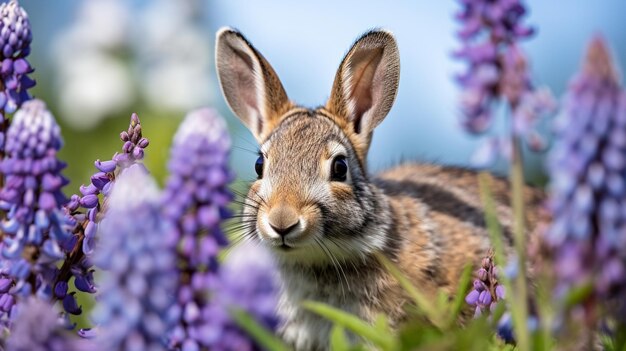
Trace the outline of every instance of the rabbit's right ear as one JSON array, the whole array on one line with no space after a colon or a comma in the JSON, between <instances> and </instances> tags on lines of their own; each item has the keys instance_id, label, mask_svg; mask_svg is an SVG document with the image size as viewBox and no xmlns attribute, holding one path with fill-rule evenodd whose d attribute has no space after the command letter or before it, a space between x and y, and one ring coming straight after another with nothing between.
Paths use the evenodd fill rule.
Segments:
<instances>
[{"instance_id":1,"label":"rabbit's right ear","mask_svg":"<svg viewBox=\"0 0 626 351\"><path fill-rule=\"evenodd\" d=\"M344 58L337 72L330 97L327 103L326 108L338 117L338 121L348 135L354 135L353 143L359 157L364 160L375 127L383 120L390 110L398 90L400 65L398 49L395 39L390 32L382 30L373 30L366 33L356 41Z\"/></svg>"},{"instance_id":2,"label":"rabbit's right ear","mask_svg":"<svg viewBox=\"0 0 626 351\"><path fill-rule=\"evenodd\" d=\"M216 47L216 62L218 77L222 90L228 104L234 113L251 131L257 140L261 142L277 124L280 117L292 107L285 91L279 79L273 69L265 59L246 39L242 34L231 28L223 28L217 32Z\"/></svg>"}]
</instances>

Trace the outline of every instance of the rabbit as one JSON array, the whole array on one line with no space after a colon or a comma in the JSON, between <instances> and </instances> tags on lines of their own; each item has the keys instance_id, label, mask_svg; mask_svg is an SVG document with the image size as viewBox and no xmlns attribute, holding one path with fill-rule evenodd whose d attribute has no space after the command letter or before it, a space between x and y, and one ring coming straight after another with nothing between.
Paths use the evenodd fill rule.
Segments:
<instances>
[{"instance_id":1,"label":"rabbit","mask_svg":"<svg viewBox=\"0 0 626 351\"><path fill-rule=\"evenodd\" d=\"M272 250L283 284L277 313L283 321L278 334L295 350L328 350L332 323L302 307L301 302L307 300L323 302L372 322L378 314L385 313L394 327L406 318L405 308L410 300L398 283L373 256L381 252L400 268L425 295L434 297L438 290L454 295L463 269L469 263L479 264L491 247L480 199L476 172L461 168L409 162L401 164L374 177L367 173L367 154L375 127L381 123L391 109L398 90L400 65L398 48L393 35L386 30L372 30L362 35L345 55L336 74L329 99L324 106L313 108L302 107L290 101L277 75L266 59L235 29L223 28L216 35L216 67L222 92L231 110L252 133L260 145L259 156L254 165L258 178L252 184L243 206L242 217L247 230L243 235ZM512 252L512 212L509 206L509 185L502 179L493 179L492 190L495 195L497 216L502 225L507 252ZM536 209L542 200L540 193L526 188L527 223L534 223L537 219Z\"/></svg>"}]
</instances>

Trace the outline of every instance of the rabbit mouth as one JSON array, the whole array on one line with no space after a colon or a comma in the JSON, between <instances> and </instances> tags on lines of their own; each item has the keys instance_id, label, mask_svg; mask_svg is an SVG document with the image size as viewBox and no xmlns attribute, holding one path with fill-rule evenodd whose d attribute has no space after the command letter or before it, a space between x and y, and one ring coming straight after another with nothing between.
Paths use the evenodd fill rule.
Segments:
<instances>
[{"instance_id":1,"label":"rabbit mouth","mask_svg":"<svg viewBox=\"0 0 626 351\"><path fill-rule=\"evenodd\" d=\"M284 242L279 246L279 250L280 249L284 251L289 251L294 249L294 247L289 245Z\"/></svg>"}]
</instances>

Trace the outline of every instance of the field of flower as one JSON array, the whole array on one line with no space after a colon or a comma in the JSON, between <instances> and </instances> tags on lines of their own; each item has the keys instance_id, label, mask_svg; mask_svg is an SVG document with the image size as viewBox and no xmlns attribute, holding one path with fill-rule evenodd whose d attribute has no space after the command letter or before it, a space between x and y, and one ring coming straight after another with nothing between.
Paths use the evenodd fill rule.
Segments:
<instances>
[{"instance_id":1,"label":"field of flower","mask_svg":"<svg viewBox=\"0 0 626 351\"><path fill-rule=\"evenodd\" d=\"M156 153L166 160L166 170L152 171L144 157L155 149L146 120L134 113L114 134L102 129L103 138L120 141L115 154L103 149L88 179L68 179L62 154L64 145L61 127L45 101L32 95L35 73L29 59L33 37L29 16L17 0L11 0L0 5L0 350L14 351L109 350L290 350L276 332L283 322L275 312L282 284L270 252L241 238L250 229L248 218L240 214L247 189L239 183L230 163L232 142L228 126L217 110L207 107L190 109L170 142L156 146ZM506 255L492 191L492 175L485 171L480 174L481 201L493 248L480 262L468 262L455 295L426 296L397 266L382 254L375 256L410 296L409 319L399 326L391 325L388 316L380 315L373 325L340 309L315 301L302 301L304 308L334 323L328 344L330 350L599 350L626 351L626 91L609 42L600 34L588 39L586 52L563 97L557 97L533 81L522 43L536 35L535 28L525 22L526 6L522 0L459 0L457 46L454 56L464 67L455 78L462 99L455 102L462 117L461 126L468 133L485 139L470 160L479 171L499 162L507 165L514 221L512 228L515 255ZM531 152L547 152L545 198L537 225L525 223L525 160ZM500 119L508 126L503 134L483 136ZM159 79L152 76L148 98L159 100ZM202 59L187 77L206 73ZM203 83L196 80L195 97L204 96ZM459 323L462 311L472 311L473 319ZM61 72L69 77L81 76L79 72ZM525 234L529 226L536 228L530 237ZM122 92L110 99L129 98ZM97 118L76 123L98 123ZM550 123L548 135L541 126ZM170 119L163 128L174 128Z\"/></svg>"}]
</instances>

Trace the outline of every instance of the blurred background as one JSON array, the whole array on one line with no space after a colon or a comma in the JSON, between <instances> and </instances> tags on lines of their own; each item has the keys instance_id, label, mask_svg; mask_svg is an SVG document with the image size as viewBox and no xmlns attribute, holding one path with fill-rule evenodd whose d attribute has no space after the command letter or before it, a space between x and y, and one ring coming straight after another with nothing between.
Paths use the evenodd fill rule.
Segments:
<instances>
[{"instance_id":1,"label":"blurred background","mask_svg":"<svg viewBox=\"0 0 626 351\"><path fill-rule=\"evenodd\" d=\"M239 28L271 63L281 78L290 98L302 104L314 106L324 103L329 94L335 72L343 55L355 39L368 28L383 27L395 33L400 49L402 67L399 93L394 107L385 121L377 129L370 153L370 170L374 172L406 158L465 166L480 140L467 135L459 126L458 87L452 77L464 69L464 65L454 60L450 54L458 47L454 14L461 7L457 1L356 1L320 1L298 2L283 0L262 1L138 0L68 0L58 1L20 0L21 5L29 12L34 36L30 61L37 71L32 75L38 82L32 94L45 100L61 124L66 143L61 155L69 164L66 175L73 181L67 192L76 192L94 171L93 160L108 159L121 148L118 133L127 127L130 113L138 112L146 135L151 141L146 160L148 167L161 182L164 178L171 137L186 112L199 106L211 106L219 110L229 123L234 146L232 156L233 167L241 179L253 179L256 142L228 109L217 86L214 68L214 35L218 28L225 25ZM530 13L525 22L536 27L538 34L524 44L534 80L538 86L547 86L559 99L571 76L577 69L587 41L593 34L602 33L611 45L619 65L626 68L626 3L622 0L571 1L527 0ZM529 177L540 182L542 154L530 157Z\"/></svg>"}]
</instances>

